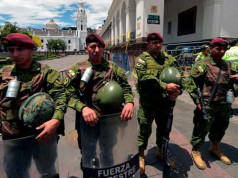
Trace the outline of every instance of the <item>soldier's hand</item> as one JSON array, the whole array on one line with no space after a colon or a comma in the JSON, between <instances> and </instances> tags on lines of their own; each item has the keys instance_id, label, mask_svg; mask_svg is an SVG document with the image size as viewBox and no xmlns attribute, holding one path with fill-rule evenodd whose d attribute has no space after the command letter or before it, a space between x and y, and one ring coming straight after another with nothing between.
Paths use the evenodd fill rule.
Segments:
<instances>
[{"instance_id":1,"label":"soldier's hand","mask_svg":"<svg viewBox=\"0 0 238 178\"><path fill-rule=\"evenodd\" d=\"M60 124L60 120L56 119L52 119L44 123L38 127L35 129L38 130L44 129L41 132L36 138L39 142L47 142L51 140L51 139L55 137L57 131L57 127L58 128Z\"/></svg>"},{"instance_id":2,"label":"soldier's hand","mask_svg":"<svg viewBox=\"0 0 238 178\"><path fill-rule=\"evenodd\" d=\"M92 109L88 107L84 107L82 110L82 115L84 119L85 122L91 126L95 126L97 123L99 119L98 118L96 112Z\"/></svg>"},{"instance_id":3,"label":"soldier's hand","mask_svg":"<svg viewBox=\"0 0 238 178\"><path fill-rule=\"evenodd\" d=\"M180 86L174 83L168 83L166 89L168 93L178 92L176 91L180 89Z\"/></svg>"},{"instance_id":4,"label":"soldier's hand","mask_svg":"<svg viewBox=\"0 0 238 178\"><path fill-rule=\"evenodd\" d=\"M202 108L201 104L198 104L197 107L198 110L202 110Z\"/></svg>"},{"instance_id":5,"label":"soldier's hand","mask_svg":"<svg viewBox=\"0 0 238 178\"><path fill-rule=\"evenodd\" d=\"M180 93L180 92L181 91L177 90L174 92L168 92L169 99L173 101L176 100Z\"/></svg>"},{"instance_id":6,"label":"soldier's hand","mask_svg":"<svg viewBox=\"0 0 238 178\"><path fill-rule=\"evenodd\" d=\"M231 79L236 82L238 82L238 74L234 74L236 75L230 75L230 79Z\"/></svg>"},{"instance_id":7,"label":"soldier's hand","mask_svg":"<svg viewBox=\"0 0 238 178\"><path fill-rule=\"evenodd\" d=\"M132 103L127 103L123 108L122 112L121 113L121 117L120 115L121 119L122 120L131 120L133 118L134 112L134 104Z\"/></svg>"}]
</instances>

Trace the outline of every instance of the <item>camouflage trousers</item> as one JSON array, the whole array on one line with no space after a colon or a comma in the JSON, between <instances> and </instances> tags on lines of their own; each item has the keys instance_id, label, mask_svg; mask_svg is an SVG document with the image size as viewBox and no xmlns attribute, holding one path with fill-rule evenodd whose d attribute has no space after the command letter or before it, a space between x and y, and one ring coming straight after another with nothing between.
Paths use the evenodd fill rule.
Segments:
<instances>
[{"instance_id":1,"label":"camouflage trousers","mask_svg":"<svg viewBox=\"0 0 238 178\"><path fill-rule=\"evenodd\" d=\"M208 116L208 120L204 120L203 115L203 114L200 110L196 109L194 111L194 117L193 119L194 127L191 140L190 142L194 148L198 148L204 143L207 133L210 140L210 141L216 143L220 142L225 134L225 132L229 125L229 120L231 116L231 105L229 104L218 104L212 103L214 104L210 104L210 106L206 108L207 110Z\"/></svg>"},{"instance_id":2,"label":"camouflage trousers","mask_svg":"<svg viewBox=\"0 0 238 178\"><path fill-rule=\"evenodd\" d=\"M152 124L155 119L155 124L157 125L156 130L156 143L158 147L162 147L162 144L164 129L166 126L167 121L169 113L169 100L164 100L163 104L151 105L147 105L139 104L139 109L137 113L137 117L139 125L138 138L137 145L138 143L138 149L141 150L146 150L148 144L148 140L152 132Z\"/></svg>"}]
</instances>

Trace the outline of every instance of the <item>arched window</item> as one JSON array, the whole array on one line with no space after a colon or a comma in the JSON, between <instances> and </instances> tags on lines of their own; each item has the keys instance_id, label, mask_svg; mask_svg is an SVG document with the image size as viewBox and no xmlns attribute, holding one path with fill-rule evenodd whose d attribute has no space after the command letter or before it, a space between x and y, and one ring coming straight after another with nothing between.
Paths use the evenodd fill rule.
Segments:
<instances>
[{"instance_id":1,"label":"arched window","mask_svg":"<svg viewBox=\"0 0 238 178\"><path fill-rule=\"evenodd\" d=\"M81 31L83 31L83 25L81 25Z\"/></svg>"}]
</instances>

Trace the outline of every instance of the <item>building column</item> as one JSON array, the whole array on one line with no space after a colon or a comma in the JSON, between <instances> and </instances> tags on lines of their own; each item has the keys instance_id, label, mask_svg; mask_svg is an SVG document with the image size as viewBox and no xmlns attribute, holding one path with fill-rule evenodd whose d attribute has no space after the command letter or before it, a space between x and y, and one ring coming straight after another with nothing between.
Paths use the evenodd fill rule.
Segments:
<instances>
[{"instance_id":1,"label":"building column","mask_svg":"<svg viewBox=\"0 0 238 178\"><path fill-rule=\"evenodd\" d=\"M118 36L119 36L119 17L118 16L115 17L115 38L114 39L115 39L115 45L118 45ZM117 14L118 15L118 14Z\"/></svg>"},{"instance_id":2,"label":"building column","mask_svg":"<svg viewBox=\"0 0 238 178\"><path fill-rule=\"evenodd\" d=\"M128 35L130 33L135 32L136 28L136 7L134 6L129 6L128 8L127 6L126 13L126 34Z\"/></svg>"},{"instance_id":3,"label":"building column","mask_svg":"<svg viewBox=\"0 0 238 178\"><path fill-rule=\"evenodd\" d=\"M203 3L204 8L203 25L203 39L210 39L215 37L220 36L221 23L222 9L222 0L205 0Z\"/></svg>"},{"instance_id":4,"label":"building column","mask_svg":"<svg viewBox=\"0 0 238 178\"><path fill-rule=\"evenodd\" d=\"M111 24L112 22L111 27L111 44L114 45L115 45L115 25L114 18L112 18L112 20Z\"/></svg>"},{"instance_id":5,"label":"building column","mask_svg":"<svg viewBox=\"0 0 238 178\"><path fill-rule=\"evenodd\" d=\"M121 11L120 9L119 18L119 33L118 31L119 43L123 42L122 41L122 37L123 29L122 30L123 26L122 28L123 25L122 24Z\"/></svg>"}]
</instances>

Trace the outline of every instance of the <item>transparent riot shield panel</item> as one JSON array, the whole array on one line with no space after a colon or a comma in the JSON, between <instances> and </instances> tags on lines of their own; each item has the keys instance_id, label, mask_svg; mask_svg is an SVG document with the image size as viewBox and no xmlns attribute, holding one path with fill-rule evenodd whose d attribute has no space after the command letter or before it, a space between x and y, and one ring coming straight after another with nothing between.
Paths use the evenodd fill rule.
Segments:
<instances>
[{"instance_id":1,"label":"transparent riot shield panel","mask_svg":"<svg viewBox=\"0 0 238 178\"><path fill-rule=\"evenodd\" d=\"M3 178L55 178L59 177L58 172L57 148L57 136L50 141L46 143L38 143L34 136L28 136L30 137L25 137L17 139L7 140L0 140L0 177Z\"/></svg>"},{"instance_id":2,"label":"transparent riot shield panel","mask_svg":"<svg viewBox=\"0 0 238 178\"><path fill-rule=\"evenodd\" d=\"M83 119L81 119L80 126L81 143L82 151L82 167L84 178L116 177L125 178L135 177L135 178L139 177L139 159L137 145L137 122L136 117L128 121L122 121L120 118L120 113L116 113L118 114L106 115L99 118L99 123L93 127L92 127L85 123Z\"/></svg>"}]
</instances>

